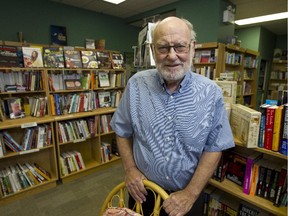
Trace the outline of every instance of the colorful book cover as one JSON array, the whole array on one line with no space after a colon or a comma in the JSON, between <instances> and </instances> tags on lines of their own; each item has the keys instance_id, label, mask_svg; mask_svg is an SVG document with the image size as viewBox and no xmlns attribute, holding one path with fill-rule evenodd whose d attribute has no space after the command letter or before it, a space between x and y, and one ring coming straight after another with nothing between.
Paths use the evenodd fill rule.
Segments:
<instances>
[{"instance_id":1,"label":"colorful book cover","mask_svg":"<svg viewBox=\"0 0 288 216\"><path fill-rule=\"evenodd\" d=\"M63 49L60 47L44 47L44 67L59 68L64 68L64 58Z\"/></svg>"},{"instance_id":2,"label":"colorful book cover","mask_svg":"<svg viewBox=\"0 0 288 216\"><path fill-rule=\"evenodd\" d=\"M273 134L274 125L275 111L277 107L276 105L268 107L267 106L266 113L265 132L264 144L264 148L270 150L272 150L272 146Z\"/></svg>"},{"instance_id":3,"label":"colorful book cover","mask_svg":"<svg viewBox=\"0 0 288 216\"><path fill-rule=\"evenodd\" d=\"M19 59L17 53L17 47L11 46L0 46L0 67L19 67Z\"/></svg>"},{"instance_id":4,"label":"colorful book cover","mask_svg":"<svg viewBox=\"0 0 288 216\"><path fill-rule=\"evenodd\" d=\"M43 62L41 48L37 47L22 47L23 56L24 66L25 67L43 67Z\"/></svg>"},{"instance_id":5,"label":"colorful book cover","mask_svg":"<svg viewBox=\"0 0 288 216\"><path fill-rule=\"evenodd\" d=\"M81 55L83 68L98 68L98 64L96 54L94 51L81 51Z\"/></svg>"},{"instance_id":6,"label":"colorful book cover","mask_svg":"<svg viewBox=\"0 0 288 216\"><path fill-rule=\"evenodd\" d=\"M111 60L110 53L109 51L100 51L100 50L96 52L97 60L98 60L98 64L99 68L111 69L112 68L112 64Z\"/></svg>"},{"instance_id":7,"label":"colorful book cover","mask_svg":"<svg viewBox=\"0 0 288 216\"><path fill-rule=\"evenodd\" d=\"M111 52L112 68L115 69L122 69L123 67L124 62L123 55L120 53L115 52Z\"/></svg>"},{"instance_id":8,"label":"colorful book cover","mask_svg":"<svg viewBox=\"0 0 288 216\"><path fill-rule=\"evenodd\" d=\"M82 62L81 58L80 51L72 50L65 50L64 48L64 55L66 68L82 68Z\"/></svg>"},{"instance_id":9,"label":"colorful book cover","mask_svg":"<svg viewBox=\"0 0 288 216\"><path fill-rule=\"evenodd\" d=\"M279 151L280 143L280 137L282 121L282 116L283 106L278 106L278 107L275 111L274 123L273 132L272 147L272 151L276 151L277 152Z\"/></svg>"}]
</instances>

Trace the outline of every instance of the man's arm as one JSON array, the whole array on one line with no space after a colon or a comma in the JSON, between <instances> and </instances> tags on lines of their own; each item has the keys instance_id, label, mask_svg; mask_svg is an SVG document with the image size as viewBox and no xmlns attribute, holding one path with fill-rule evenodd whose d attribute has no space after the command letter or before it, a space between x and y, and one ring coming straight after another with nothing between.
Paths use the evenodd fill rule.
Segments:
<instances>
[{"instance_id":1,"label":"man's arm","mask_svg":"<svg viewBox=\"0 0 288 216\"><path fill-rule=\"evenodd\" d=\"M143 184L142 180L147 178L138 170L138 169L134 160L133 153L133 139L131 138L126 138L116 135L117 142L117 146L121 157L125 173L125 180L126 186L129 192L133 198L141 203L146 200L145 195L147 195L147 192Z\"/></svg>"},{"instance_id":2,"label":"man's arm","mask_svg":"<svg viewBox=\"0 0 288 216\"><path fill-rule=\"evenodd\" d=\"M181 216L186 214L193 206L193 205L212 176L217 166L223 152L204 152L201 157L199 163L193 176L190 182L186 187L186 188L180 191L171 194L169 198L163 202L163 207L169 215L174 215Z\"/></svg>"}]
</instances>

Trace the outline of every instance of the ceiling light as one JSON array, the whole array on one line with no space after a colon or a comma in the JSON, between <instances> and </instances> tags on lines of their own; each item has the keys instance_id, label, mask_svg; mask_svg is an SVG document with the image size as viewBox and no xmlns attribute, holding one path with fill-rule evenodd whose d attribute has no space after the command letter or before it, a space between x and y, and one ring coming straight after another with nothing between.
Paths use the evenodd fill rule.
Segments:
<instances>
[{"instance_id":1,"label":"ceiling light","mask_svg":"<svg viewBox=\"0 0 288 216\"><path fill-rule=\"evenodd\" d=\"M257 23L266 22L275 20L286 19L288 18L288 12L284 12L280 13L273 14L262 16L250 18L245 19L237 20L234 22L238 25L245 25Z\"/></svg>"},{"instance_id":2,"label":"ceiling light","mask_svg":"<svg viewBox=\"0 0 288 216\"><path fill-rule=\"evenodd\" d=\"M102 0L104 1L115 4L119 4L125 1L126 0Z\"/></svg>"}]
</instances>

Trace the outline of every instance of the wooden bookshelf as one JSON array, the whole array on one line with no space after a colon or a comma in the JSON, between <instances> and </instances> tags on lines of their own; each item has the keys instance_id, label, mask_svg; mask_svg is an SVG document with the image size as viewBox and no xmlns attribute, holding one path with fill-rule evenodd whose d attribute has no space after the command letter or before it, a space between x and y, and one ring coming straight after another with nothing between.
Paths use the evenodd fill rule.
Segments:
<instances>
[{"instance_id":1,"label":"wooden bookshelf","mask_svg":"<svg viewBox=\"0 0 288 216\"><path fill-rule=\"evenodd\" d=\"M100 121L102 116L112 116L116 109L117 104L111 102L105 107L99 107L99 103L98 92L108 92L115 96L117 92L118 101L124 90L126 82L126 72L125 68L102 68L98 69L92 68L31 68L1 67L0 72L8 79L15 77L24 77L24 74L35 73L38 77L36 85L39 89L31 89L23 88L22 91L6 91L6 84L15 85L6 82L0 83L0 97L1 113L0 130L0 134L7 131L17 143L21 143L23 139L26 128L34 128L44 125L49 125L51 128L51 145L15 152L10 151L6 145L6 155L0 157L0 172L5 168L18 163L35 163L47 170L51 175L50 180L26 188L7 195L0 194L0 205L7 203L21 197L48 189L57 185L57 182L67 182L108 167L121 161L117 155L112 155L104 161L101 157L101 142L115 144L116 136L113 131L104 131L100 130L104 123ZM28 97L40 97L46 98L46 104L43 110L44 115L35 117L28 110L22 118L12 119L2 112L3 106L3 100L14 98L20 98L22 102ZM61 141L59 130L59 123L64 122L82 120L86 120L89 118L94 118L98 129L92 137L92 135L84 139L72 140L65 142ZM65 96L72 95L79 95L83 93L89 95L87 104L92 106L88 109L84 110L74 110L70 112L67 109L65 112L55 113L54 94ZM60 171L60 154L63 152L76 150L81 153L86 168L84 168L64 176ZM81 83L81 88L68 88L64 79L60 80L63 85L61 88L54 89L52 78L53 74L60 74L68 77L74 75ZM110 80L110 85L103 87L99 84L98 75L100 71L107 73ZM4 42L5 45L24 46L28 46L28 44ZM64 96L58 109L62 109L65 101ZM21 83L23 87L28 83ZM108 127L109 123L107 121L105 127ZM26 78L21 81L26 82ZM56 77L55 81L59 81ZM94 106L90 104L94 103Z\"/></svg>"}]
</instances>

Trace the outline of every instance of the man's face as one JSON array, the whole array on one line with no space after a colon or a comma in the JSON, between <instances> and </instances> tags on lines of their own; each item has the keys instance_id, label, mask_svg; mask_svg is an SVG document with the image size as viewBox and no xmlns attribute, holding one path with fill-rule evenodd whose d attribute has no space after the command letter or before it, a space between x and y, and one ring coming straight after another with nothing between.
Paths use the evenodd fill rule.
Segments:
<instances>
[{"instance_id":1,"label":"man's face","mask_svg":"<svg viewBox=\"0 0 288 216\"><path fill-rule=\"evenodd\" d=\"M168 22L160 23L157 29L155 29L153 48L154 48L154 57L156 64L157 69L166 81L177 81L182 79L187 72L191 69L192 61L192 57L194 54L194 44L191 40L191 34L188 28L184 22L180 20L171 20Z\"/></svg>"}]
</instances>

